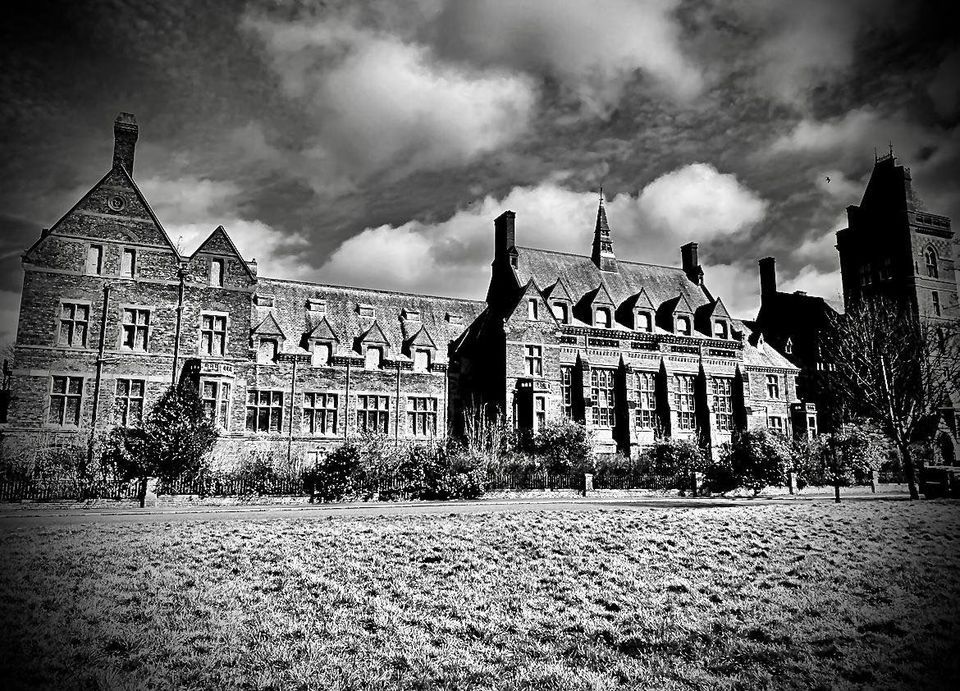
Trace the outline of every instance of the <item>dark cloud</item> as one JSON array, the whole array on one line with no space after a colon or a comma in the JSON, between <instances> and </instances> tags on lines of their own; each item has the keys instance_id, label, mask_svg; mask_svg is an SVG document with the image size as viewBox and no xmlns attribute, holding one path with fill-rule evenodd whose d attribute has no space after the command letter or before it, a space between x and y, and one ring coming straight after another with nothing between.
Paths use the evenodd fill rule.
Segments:
<instances>
[{"instance_id":1,"label":"dark cloud","mask_svg":"<svg viewBox=\"0 0 960 691\"><path fill-rule=\"evenodd\" d=\"M955 2L715 0L574 1L437 0L237 3L211 0L190 3L39 0L9 12L0 26L0 124L4 275L17 261L11 253L26 247L104 173L110 161L112 117L120 110L136 112L142 128L134 173L157 198L152 199L170 233L192 237L218 221L234 227L245 242L265 237L257 251L281 270L307 275L325 265L349 273L347 258L395 229L414 244L404 256L427 256L437 275L402 270L391 281L437 292L472 260L486 270L490 223L504 202L524 216L550 221L549 199L572 214L575 203L589 205L601 183L610 197L635 200L659 177L688 185L675 193L691 209L699 172L709 170L744 204L764 213L726 233L710 233L699 219L703 257L718 266L713 275L731 290L754 290L755 258L777 254L783 279L830 287L837 281L831 238L847 204L856 202L873 162L873 150L893 143L931 210L960 218L960 113ZM623 200L612 223L635 259L660 256L663 228ZM572 244L582 230L568 228L556 234Z\"/></svg>"}]
</instances>

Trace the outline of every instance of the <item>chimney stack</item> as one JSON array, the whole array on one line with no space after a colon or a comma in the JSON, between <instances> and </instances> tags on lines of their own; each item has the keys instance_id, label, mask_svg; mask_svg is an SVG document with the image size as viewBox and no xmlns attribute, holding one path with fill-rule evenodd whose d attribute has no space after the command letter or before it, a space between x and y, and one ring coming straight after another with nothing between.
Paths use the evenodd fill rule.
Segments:
<instances>
[{"instance_id":1,"label":"chimney stack","mask_svg":"<svg viewBox=\"0 0 960 691\"><path fill-rule=\"evenodd\" d=\"M502 261L508 257L515 258L517 254L515 250L515 212L508 210L495 219L495 261Z\"/></svg>"},{"instance_id":2,"label":"chimney stack","mask_svg":"<svg viewBox=\"0 0 960 691\"><path fill-rule=\"evenodd\" d=\"M698 243L694 242L690 242L681 247L681 251L682 269L691 281L698 285L702 285L703 271L699 264L698 255Z\"/></svg>"},{"instance_id":3,"label":"chimney stack","mask_svg":"<svg viewBox=\"0 0 960 691\"><path fill-rule=\"evenodd\" d=\"M775 258L771 257L767 257L759 260L759 265L761 292L761 297L774 295L777 291L776 262Z\"/></svg>"},{"instance_id":4,"label":"chimney stack","mask_svg":"<svg viewBox=\"0 0 960 691\"><path fill-rule=\"evenodd\" d=\"M134 114L122 112L115 118L114 129L115 140L113 158L113 165L123 167L132 178L135 148L138 137L138 126Z\"/></svg>"}]
</instances>

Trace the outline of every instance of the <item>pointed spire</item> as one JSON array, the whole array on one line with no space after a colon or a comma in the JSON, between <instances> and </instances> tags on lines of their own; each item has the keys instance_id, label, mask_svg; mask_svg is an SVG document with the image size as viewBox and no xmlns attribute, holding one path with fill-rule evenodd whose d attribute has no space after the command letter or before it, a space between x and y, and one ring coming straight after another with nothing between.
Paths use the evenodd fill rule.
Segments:
<instances>
[{"instance_id":1,"label":"pointed spire","mask_svg":"<svg viewBox=\"0 0 960 691\"><path fill-rule=\"evenodd\" d=\"M601 186L599 204L595 229L592 252L592 261L601 271L616 272L618 268L617 261L613 250L609 227L604 206L604 194Z\"/></svg>"}]
</instances>

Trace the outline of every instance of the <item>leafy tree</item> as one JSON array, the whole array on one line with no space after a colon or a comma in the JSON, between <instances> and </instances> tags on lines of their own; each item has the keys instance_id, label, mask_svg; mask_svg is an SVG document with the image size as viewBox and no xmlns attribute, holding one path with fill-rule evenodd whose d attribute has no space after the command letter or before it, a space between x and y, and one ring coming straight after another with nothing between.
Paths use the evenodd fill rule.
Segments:
<instances>
[{"instance_id":1,"label":"leafy tree","mask_svg":"<svg viewBox=\"0 0 960 691\"><path fill-rule=\"evenodd\" d=\"M585 426L568 419L547 422L529 441L531 451L538 456L548 472L556 474L565 474L575 470L593 468L593 450L591 437Z\"/></svg>"},{"instance_id":2,"label":"leafy tree","mask_svg":"<svg viewBox=\"0 0 960 691\"><path fill-rule=\"evenodd\" d=\"M662 476L673 476L705 470L707 462L702 449L694 439L687 439L664 437L657 440L642 452L640 460L641 468L650 474Z\"/></svg>"},{"instance_id":3,"label":"leafy tree","mask_svg":"<svg viewBox=\"0 0 960 691\"><path fill-rule=\"evenodd\" d=\"M200 470L203 458L212 448L217 436L216 429L205 413L197 391L187 384L168 388L151 410L142 429L132 428L114 428L107 437L103 460L113 465L118 475L125 479L138 481L139 506L144 507L148 478L153 476L169 482L183 474Z\"/></svg>"},{"instance_id":4,"label":"leafy tree","mask_svg":"<svg viewBox=\"0 0 960 691\"><path fill-rule=\"evenodd\" d=\"M742 433L735 436L732 442L724 446L722 453L722 463L729 467L733 477L740 486L753 490L755 494L767 486L784 484L787 469L793 466L793 453L790 443L783 435L762 429Z\"/></svg>"},{"instance_id":5,"label":"leafy tree","mask_svg":"<svg viewBox=\"0 0 960 691\"><path fill-rule=\"evenodd\" d=\"M949 406L951 399L957 396L957 384L960 380L960 331L957 324L934 323L918 317L911 307L885 298L872 298L861 301L833 320L832 329L824 337L823 356L830 370L826 383L826 392L834 408L871 418L889 435L899 452L912 499L919 498L912 444L931 441L935 434L941 408Z\"/></svg>"}]
</instances>

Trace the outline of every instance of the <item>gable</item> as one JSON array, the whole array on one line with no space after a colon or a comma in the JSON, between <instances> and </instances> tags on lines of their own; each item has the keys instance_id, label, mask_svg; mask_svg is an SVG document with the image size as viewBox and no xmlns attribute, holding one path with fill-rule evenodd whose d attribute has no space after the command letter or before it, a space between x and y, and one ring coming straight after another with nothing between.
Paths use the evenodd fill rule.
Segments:
<instances>
[{"instance_id":1,"label":"gable","mask_svg":"<svg viewBox=\"0 0 960 691\"><path fill-rule=\"evenodd\" d=\"M407 349L414 347L431 348L436 349L436 346L426 327L421 326L421 328L407 341L406 345Z\"/></svg>"},{"instance_id":2,"label":"gable","mask_svg":"<svg viewBox=\"0 0 960 691\"><path fill-rule=\"evenodd\" d=\"M179 254L136 184L123 168L118 166L113 168L78 201L69 211L65 213L35 245L28 250L28 255L48 237L64 236L123 243L134 243L162 248L171 252L179 259Z\"/></svg>"},{"instance_id":3,"label":"gable","mask_svg":"<svg viewBox=\"0 0 960 691\"><path fill-rule=\"evenodd\" d=\"M362 334L358 337L358 342L362 344L368 343L371 344L381 344L390 345L390 343L377 321L374 321L372 325Z\"/></svg>"},{"instance_id":4,"label":"gable","mask_svg":"<svg viewBox=\"0 0 960 691\"><path fill-rule=\"evenodd\" d=\"M191 264L201 255L211 255L233 257L241 267L242 267L249 277L253 277L251 269L241 255L230 237L222 225L219 225L200 245L190 257Z\"/></svg>"},{"instance_id":5,"label":"gable","mask_svg":"<svg viewBox=\"0 0 960 691\"><path fill-rule=\"evenodd\" d=\"M553 300L562 300L572 302L573 299L562 278L558 278L555 282L544 291L544 297Z\"/></svg>"},{"instance_id":6,"label":"gable","mask_svg":"<svg viewBox=\"0 0 960 691\"><path fill-rule=\"evenodd\" d=\"M333 329L326 317L325 317L306 334L306 340L329 340L339 342L339 339Z\"/></svg>"},{"instance_id":7,"label":"gable","mask_svg":"<svg viewBox=\"0 0 960 691\"><path fill-rule=\"evenodd\" d=\"M256 336L277 336L283 339L287 338L272 312L270 313L253 329L252 334Z\"/></svg>"}]
</instances>

